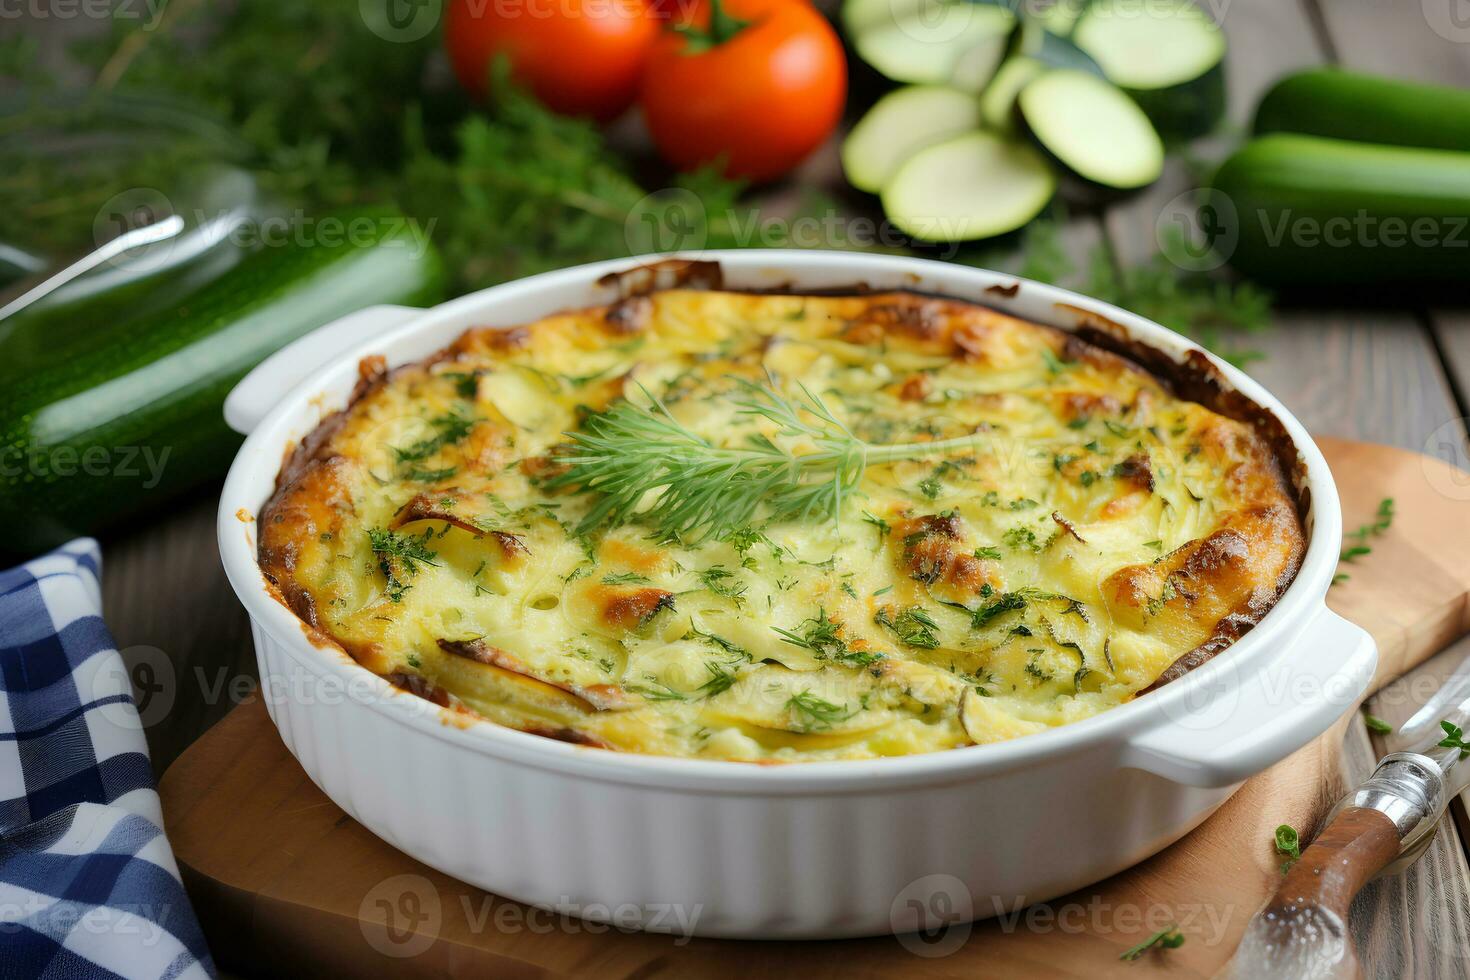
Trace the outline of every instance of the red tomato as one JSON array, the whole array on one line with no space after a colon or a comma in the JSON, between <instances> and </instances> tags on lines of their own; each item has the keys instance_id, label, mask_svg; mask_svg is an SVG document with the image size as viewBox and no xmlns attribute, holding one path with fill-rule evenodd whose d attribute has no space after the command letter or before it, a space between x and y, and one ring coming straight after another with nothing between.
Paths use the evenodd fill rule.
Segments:
<instances>
[{"instance_id":1,"label":"red tomato","mask_svg":"<svg viewBox=\"0 0 1470 980\"><path fill-rule=\"evenodd\" d=\"M450 61L462 86L477 97L485 96L493 57L503 53L509 58L513 77L552 110L569 115L585 115L604 122L622 113L635 99L646 58L658 33L659 22L646 0L449 0L445 14L445 42Z\"/></svg>"},{"instance_id":2,"label":"red tomato","mask_svg":"<svg viewBox=\"0 0 1470 980\"><path fill-rule=\"evenodd\" d=\"M654 45L644 75L640 101L650 133L664 159L683 170L723 159L725 174L759 181L772 179L790 170L830 136L839 120L846 95L847 71L841 43L828 21L804 0L700 0L682 23L696 25L696 33L665 31Z\"/></svg>"}]
</instances>

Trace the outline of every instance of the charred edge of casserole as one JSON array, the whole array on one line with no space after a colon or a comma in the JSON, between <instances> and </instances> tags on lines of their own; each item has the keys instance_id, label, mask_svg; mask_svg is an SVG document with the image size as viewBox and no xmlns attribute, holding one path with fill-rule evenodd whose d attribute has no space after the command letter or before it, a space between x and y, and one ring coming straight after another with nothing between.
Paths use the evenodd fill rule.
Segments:
<instances>
[{"instance_id":1,"label":"charred edge of casserole","mask_svg":"<svg viewBox=\"0 0 1470 980\"><path fill-rule=\"evenodd\" d=\"M1078 318L1079 324L1074 335L1092 345L1115 354L1141 367L1161 382L1172 395L1200 405L1224 417L1246 424L1266 443L1275 464L1275 475L1296 506L1297 520L1303 534L1277 581L1273 596L1221 618L1209 638L1171 663L1140 695L1153 692L1212 659L1252 629L1283 596L1299 572L1306 548L1306 521L1311 502L1305 463L1284 424L1272 413L1229 385L1219 368L1198 348L1188 350L1182 363L1168 353L1132 337L1126 328L1097 313L1066 304L1057 305Z\"/></svg>"},{"instance_id":2,"label":"charred edge of casserole","mask_svg":"<svg viewBox=\"0 0 1470 980\"><path fill-rule=\"evenodd\" d=\"M1304 541L1294 549L1271 597L1222 618L1209 638L1175 660L1140 695L1152 692L1204 664L1249 632L1284 595L1299 571L1305 549L1305 519L1311 503L1305 465L1287 429L1275 415L1230 386L1218 368L1198 349L1190 349L1182 363L1165 351L1134 338L1125 327L1097 313L1067 304L1056 304L1080 321L1074 331L1022 319L1032 325L1059 333L1081 349L1117 357L1126 366L1156 378L1171 394L1252 427L1270 449L1276 476L1294 502ZM670 259L603 276L597 285L617 290L621 298L607 306L620 309L631 300L658 292L681 288L761 295L806 295L816 297L868 296L879 292L900 293L967 304L1011 316L1017 314L975 300L901 286L877 289L864 283L798 291L792 285L762 289L724 289L722 267L715 261ZM260 524L268 523L288 487L314 462L326 458L325 445L347 420L354 406L403 371L430 366L453 355L453 344L423 359L388 370L381 354L365 358L359 365L359 378L343 408L325 417L315 428L287 451L272 495L261 511ZM268 591L314 629L318 624L313 601L287 577L295 556L268 553L263 533L258 548L261 570L274 587ZM525 729L545 737L591 744L561 731ZM986 291L1010 299L1019 293L1020 282L1001 287L988 287Z\"/></svg>"},{"instance_id":3,"label":"charred edge of casserole","mask_svg":"<svg viewBox=\"0 0 1470 980\"><path fill-rule=\"evenodd\" d=\"M271 495L261 509L257 521L257 562L269 584L268 593L288 608L314 631L321 626L312 595L295 583L291 576L297 557L293 545L277 548L272 545L273 535L269 529L281 519L280 509L287 500L292 486L316 466L329 466L335 455L328 451L330 440L346 423L358 403L391 382L394 377L419 366L438 362L449 355L451 349L445 348L420 361L389 369L382 354L365 357L358 364L358 378L343 407L327 415L297 443L288 446Z\"/></svg>"}]
</instances>

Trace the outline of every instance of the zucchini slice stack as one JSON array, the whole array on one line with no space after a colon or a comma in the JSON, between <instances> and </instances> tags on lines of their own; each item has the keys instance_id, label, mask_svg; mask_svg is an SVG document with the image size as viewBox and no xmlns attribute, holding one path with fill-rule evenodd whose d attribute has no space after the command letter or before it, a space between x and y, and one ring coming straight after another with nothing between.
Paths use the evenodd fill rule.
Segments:
<instances>
[{"instance_id":1,"label":"zucchini slice stack","mask_svg":"<svg viewBox=\"0 0 1470 980\"><path fill-rule=\"evenodd\" d=\"M841 151L844 171L855 188L879 195L888 218L905 233L927 241L950 242L995 237L1021 228L1045 209L1062 178L1097 191L1126 193L1151 184L1163 172L1164 136L1186 138L1211 130L1223 111L1223 34L1191 0L1061 0L1032 18L1006 0L845 0L842 19L856 54L886 78L906 85L879 100L850 133Z\"/></svg>"}]
</instances>

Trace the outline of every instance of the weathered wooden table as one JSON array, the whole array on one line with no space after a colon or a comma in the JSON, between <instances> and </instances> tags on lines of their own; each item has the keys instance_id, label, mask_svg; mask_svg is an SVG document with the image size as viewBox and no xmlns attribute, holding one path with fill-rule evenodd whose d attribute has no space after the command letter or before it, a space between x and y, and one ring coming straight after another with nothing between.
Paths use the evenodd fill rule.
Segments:
<instances>
[{"instance_id":1,"label":"weathered wooden table","mask_svg":"<svg viewBox=\"0 0 1470 980\"><path fill-rule=\"evenodd\" d=\"M1271 333L1248 340L1268 356L1250 368L1313 432L1409 447L1467 467L1466 397L1470 392L1470 254L1467 249L1465 296L1459 309L1414 302L1395 307L1287 307L1279 310ZM149 682L143 709L156 768L160 771L249 691L254 665L246 616L223 578L214 541L215 487L199 491L168 518L105 542L106 616L129 660L148 665L137 675ZM1264 86L1287 70L1323 62L1415 79L1470 87L1470 2L1450 0L1197 0L1220 19L1232 44L1228 64L1232 122L1243 129ZM1369 977L1470 977L1470 821L1463 798L1455 803L1431 850L1408 873L1372 884L1355 905L1353 927ZM1155 251L1155 225L1162 208L1189 184L1177 163L1165 179L1142 195L1071 221L1065 233L1066 248L1080 258L1099 245L1121 264L1143 261ZM1444 673L1470 646L1465 641L1375 697L1368 710L1390 721L1401 721L1433 689L1425 680ZM1382 748L1360 723L1352 725L1344 754L1345 778L1354 782L1368 773ZM834 180L833 149L804 167L804 180ZM1355 527L1372 515L1346 514L1346 526ZM1462 490L1470 520L1469 485Z\"/></svg>"}]
</instances>

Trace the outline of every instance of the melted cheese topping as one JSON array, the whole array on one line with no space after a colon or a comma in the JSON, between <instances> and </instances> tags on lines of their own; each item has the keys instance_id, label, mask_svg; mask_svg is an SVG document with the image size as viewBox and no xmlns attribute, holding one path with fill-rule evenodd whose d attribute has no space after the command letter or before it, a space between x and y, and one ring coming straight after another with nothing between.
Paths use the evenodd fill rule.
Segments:
<instances>
[{"instance_id":1,"label":"melted cheese topping","mask_svg":"<svg viewBox=\"0 0 1470 980\"><path fill-rule=\"evenodd\" d=\"M1265 442L1247 425L1175 397L1139 367L1065 333L969 304L901 294L824 298L671 290L508 329L472 329L438 357L385 374L368 362L354 403L307 438L289 462L261 521L260 562L295 611L371 670L442 703L518 729L620 750L731 760L786 761L903 755L1008 739L1091 716L1135 697L1183 654L1225 644L1271 606L1294 574L1305 542L1297 513ZM659 542L639 523L575 534L594 495L543 489L569 432L619 399L655 394L682 424L717 444L736 445L775 427L732 406L733 377L766 379L788 394L805 384L855 434L872 445L984 435L983 451L869 466L837 521L759 524L702 543Z\"/></svg>"}]
</instances>

